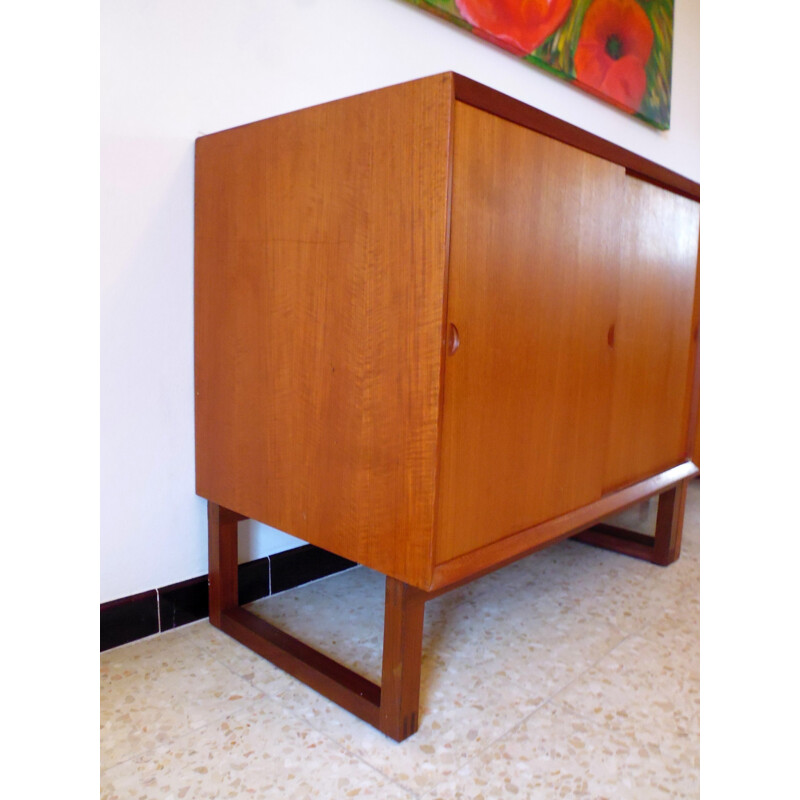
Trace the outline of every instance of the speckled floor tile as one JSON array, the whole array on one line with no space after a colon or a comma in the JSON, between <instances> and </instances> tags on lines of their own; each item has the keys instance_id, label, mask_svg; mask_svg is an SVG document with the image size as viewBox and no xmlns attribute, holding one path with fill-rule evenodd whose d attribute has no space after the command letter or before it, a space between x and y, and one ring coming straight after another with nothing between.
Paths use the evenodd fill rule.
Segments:
<instances>
[{"instance_id":1,"label":"speckled floor tile","mask_svg":"<svg viewBox=\"0 0 800 800\"><path fill-rule=\"evenodd\" d=\"M689 575L685 578L678 578L679 574L690 573L697 562L691 562L687 565L675 564L666 568L618 555L614 564L591 570L576 581L559 599L563 614L600 618L613 625L624 634L638 633L649 626L671 608L675 614L682 613L694 602L691 598L696 594L697 577ZM677 586L680 580L683 591Z\"/></svg>"},{"instance_id":2,"label":"speckled floor tile","mask_svg":"<svg viewBox=\"0 0 800 800\"><path fill-rule=\"evenodd\" d=\"M282 700L284 707L395 782L415 793L431 788L443 777L455 772L472 757L504 735L545 701L545 695L529 696L505 676L473 665L467 656L459 660L442 660L426 655L423 661L419 731L413 736L399 744L298 683Z\"/></svg>"},{"instance_id":3,"label":"speckled floor tile","mask_svg":"<svg viewBox=\"0 0 800 800\"><path fill-rule=\"evenodd\" d=\"M516 629L506 628L494 632L491 639L479 642L482 658L480 666L486 670L498 670L501 666L504 673L518 688L530 693L543 693L548 698L577 678L621 642L625 637L614 626L594 618L577 618L566 615L533 626L519 625Z\"/></svg>"},{"instance_id":4,"label":"speckled floor tile","mask_svg":"<svg viewBox=\"0 0 800 800\"><path fill-rule=\"evenodd\" d=\"M610 729L634 721L641 727L651 725L680 734L695 732L699 711L699 645L694 638L675 634L658 641L632 635L555 698L554 702L567 710L603 725Z\"/></svg>"},{"instance_id":5,"label":"speckled floor tile","mask_svg":"<svg viewBox=\"0 0 800 800\"><path fill-rule=\"evenodd\" d=\"M413 796L358 759L339 748L315 730L289 715L274 702L264 698L245 710L203 727L132 761L107 770L101 778L101 796L103 800L183 798L190 800L237 797L290 800L372 797L390 800L412 800Z\"/></svg>"},{"instance_id":6,"label":"speckled floor tile","mask_svg":"<svg viewBox=\"0 0 800 800\"><path fill-rule=\"evenodd\" d=\"M529 714L580 674L580 664L587 665L592 648L597 659L622 638L616 630L595 620L577 630L553 652L542 646L534 646L526 654L518 641L511 642L519 633L510 619L502 634L495 634L492 640L465 639L460 650L455 647L443 653L430 646L423 654L419 731L399 746L356 718L298 683L281 696L284 706L398 783L415 792L424 791L458 769L483 749L504 735ZM379 672L381 639L353 647L357 658L342 658L352 669L369 662L373 668L358 671L376 680ZM560 640L558 633L550 630L553 643ZM368 643L372 648L372 656L364 652Z\"/></svg>"},{"instance_id":7,"label":"speckled floor tile","mask_svg":"<svg viewBox=\"0 0 800 800\"><path fill-rule=\"evenodd\" d=\"M699 561L688 559L682 559L657 575L653 583L650 605L654 608L647 624L640 633L645 637L657 636L672 631L680 632L699 641L700 619L700 574Z\"/></svg>"},{"instance_id":8,"label":"speckled floor tile","mask_svg":"<svg viewBox=\"0 0 800 800\"><path fill-rule=\"evenodd\" d=\"M459 637L491 637L495 631L521 631L533 641L541 643L564 637L557 632L565 618L588 623L593 619L613 626L624 634L638 630L649 619L650 609L643 607L643 600L651 591L652 565L630 559L611 554L577 543L563 543L489 575L461 590L466 613L453 613L450 623ZM434 610L430 603L425 615Z\"/></svg>"},{"instance_id":9,"label":"speckled floor tile","mask_svg":"<svg viewBox=\"0 0 800 800\"><path fill-rule=\"evenodd\" d=\"M533 663L527 670L531 691L524 689L519 678L504 671L509 662L502 660L490 666L478 662L474 656L475 648L464 647L443 653L434 646L423 651L420 699L420 729L415 735L399 745L368 725L301 684L295 682L279 697L285 708L410 791L417 792L432 785L443 775L450 774L475 754L505 733L544 702L548 696L568 679L555 672L550 676ZM371 640L352 644L348 651L336 654L342 662L377 682L380 676L382 637L378 636Z\"/></svg>"},{"instance_id":10,"label":"speckled floor tile","mask_svg":"<svg viewBox=\"0 0 800 800\"><path fill-rule=\"evenodd\" d=\"M284 690L287 685L294 683L295 679L231 637L210 625L207 618L171 632L177 639L186 640L206 653L225 666L232 672L250 683L257 684L258 688L267 696L274 696Z\"/></svg>"},{"instance_id":11,"label":"speckled floor tile","mask_svg":"<svg viewBox=\"0 0 800 800\"><path fill-rule=\"evenodd\" d=\"M624 639L619 630L600 618L566 613L551 597L540 598L538 591L517 592L517 586L530 584L530 574L516 566L475 604L463 589L432 601L426 610L421 691L421 730L401 748L356 718L297 683L278 695L287 708L409 789L417 791L456 768L508 730ZM323 613L324 589L346 594L355 571L320 582L313 593L306 592L306 603L296 610L304 610L310 620L324 619L318 630L310 621L304 624L305 639L374 682L380 680L382 633L375 633L370 640L359 636L347 641L347 628ZM382 595L375 584L365 588L380 607ZM274 620L265 602L258 609ZM260 685L257 671L252 682Z\"/></svg>"},{"instance_id":12,"label":"speckled floor tile","mask_svg":"<svg viewBox=\"0 0 800 800\"><path fill-rule=\"evenodd\" d=\"M372 638L383 631L383 609L385 593L385 577L379 573L362 566L347 570L285 592L258 600L245 607L252 612L267 619L280 628L300 639L317 638L322 634L329 639L343 634L349 642Z\"/></svg>"},{"instance_id":13,"label":"speckled floor tile","mask_svg":"<svg viewBox=\"0 0 800 800\"><path fill-rule=\"evenodd\" d=\"M444 778L423 795L424 800L491 800L504 798L546 800L589 798L593 800L660 800L699 797L699 761L695 744L688 736L669 733L646 726L621 725L613 730L547 705L531 715L505 737L462 767L458 772Z\"/></svg>"},{"instance_id":14,"label":"speckled floor tile","mask_svg":"<svg viewBox=\"0 0 800 800\"><path fill-rule=\"evenodd\" d=\"M207 724L210 720L222 718L263 696L260 690L233 673L212 657L190 643L165 636L109 651L101 657L100 733L101 739L101 763L104 768L133 757L168 741L187 730Z\"/></svg>"},{"instance_id":15,"label":"speckled floor tile","mask_svg":"<svg viewBox=\"0 0 800 800\"><path fill-rule=\"evenodd\" d=\"M125 678L136 676L142 677L159 670L171 671L192 665L198 654L198 648L192 643L187 644L177 630L147 638L120 647L105 651L100 654L100 671L101 685L114 683Z\"/></svg>"}]
</instances>

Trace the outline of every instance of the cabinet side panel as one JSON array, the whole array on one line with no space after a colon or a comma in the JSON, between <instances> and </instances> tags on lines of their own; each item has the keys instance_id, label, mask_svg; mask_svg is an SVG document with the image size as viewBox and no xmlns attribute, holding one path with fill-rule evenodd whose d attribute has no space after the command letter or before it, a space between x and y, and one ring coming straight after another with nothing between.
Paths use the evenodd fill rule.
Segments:
<instances>
[{"instance_id":1,"label":"cabinet side panel","mask_svg":"<svg viewBox=\"0 0 800 800\"><path fill-rule=\"evenodd\" d=\"M460 348L446 359L437 563L444 562L598 499L601 495L613 356L610 340L614 318L619 247L617 217L625 180L622 168L510 122L456 102L448 319L459 330Z\"/></svg>"},{"instance_id":2,"label":"cabinet side panel","mask_svg":"<svg viewBox=\"0 0 800 800\"><path fill-rule=\"evenodd\" d=\"M446 257L447 192L452 86L451 76L438 76L304 110L212 136L198 142L196 256L197 491L215 502L419 587L430 581Z\"/></svg>"},{"instance_id":3,"label":"cabinet side panel","mask_svg":"<svg viewBox=\"0 0 800 800\"><path fill-rule=\"evenodd\" d=\"M621 249L618 315L617 319L613 393L604 486L608 492L679 464L692 454L687 449L694 377L694 314L698 261L699 203L661 188L627 176L620 232Z\"/></svg>"}]
</instances>

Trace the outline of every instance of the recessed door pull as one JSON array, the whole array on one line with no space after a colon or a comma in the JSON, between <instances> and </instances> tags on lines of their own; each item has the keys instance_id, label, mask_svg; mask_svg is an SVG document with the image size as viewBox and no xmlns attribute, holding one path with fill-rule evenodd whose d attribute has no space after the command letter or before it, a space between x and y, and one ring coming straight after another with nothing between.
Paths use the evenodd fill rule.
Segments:
<instances>
[{"instance_id":1,"label":"recessed door pull","mask_svg":"<svg viewBox=\"0 0 800 800\"><path fill-rule=\"evenodd\" d=\"M448 353L453 356L458 349L460 344L460 339L458 330L454 323L449 323L448 340Z\"/></svg>"}]
</instances>

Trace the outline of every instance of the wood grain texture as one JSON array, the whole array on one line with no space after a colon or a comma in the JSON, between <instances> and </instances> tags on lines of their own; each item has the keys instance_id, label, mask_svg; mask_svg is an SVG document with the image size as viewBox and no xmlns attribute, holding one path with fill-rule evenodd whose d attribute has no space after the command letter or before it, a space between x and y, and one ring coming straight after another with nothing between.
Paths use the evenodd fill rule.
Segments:
<instances>
[{"instance_id":1,"label":"wood grain texture","mask_svg":"<svg viewBox=\"0 0 800 800\"><path fill-rule=\"evenodd\" d=\"M224 612L219 628L230 636L326 697L375 727L380 727L380 687L358 674L243 608L238 607Z\"/></svg>"},{"instance_id":2,"label":"wood grain texture","mask_svg":"<svg viewBox=\"0 0 800 800\"><path fill-rule=\"evenodd\" d=\"M660 496L657 513L653 562L662 566L667 566L677 560L680 556L685 507L687 495L688 481L684 480Z\"/></svg>"},{"instance_id":3,"label":"wood grain texture","mask_svg":"<svg viewBox=\"0 0 800 800\"><path fill-rule=\"evenodd\" d=\"M391 578L386 578L384 637L380 705L380 728L384 733L397 741L401 741L416 732L419 722L419 703L425 602L428 596L418 588L409 586Z\"/></svg>"},{"instance_id":4,"label":"wood grain texture","mask_svg":"<svg viewBox=\"0 0 800 800\"><path fill-rule=\"evenodd\" d=\"M196 410L198 494L403 581L422 586L430 580L446 268L452 78L444 75L354 97L205 137L197 141L196 266Z\"/></svg>"},{"instance_id":5,"label":"wood grain texture","mask_svg":"<svg viewBox=\"0 0 800 800\"><path fill-rule=\"evenodd\" d=\"M209 619L211 624L221 628L223 614L238 605L238 546L237 529L241 516L209 501L207 510L208 522L208 541L209 563L208 575L209 595Z\"/></svg>"},{"instance_id":6,"label":"wood grain texture","mask_svg":"<svg viewBox=\"0 0 800 800\"><path fill-rule=\"evenodd\" d=\"M457 101L456 105L448 319L459 330L460 346L446 361L439 509L435 562L441 563L600 498L602 488L613 358L608 335L615 318L618 251L617 212L625 191L624 169Z\"/></svg>"},{"instance_id":7,"label":"wood grain texture","mask_svg":"<svg viewBox=\"0 0 800 800\"><path fill-rule=\"evenodd\" d=\"M652 562L661 566L666 566L677 560L680 555L685 504L686 500L688 480L683 480L659 495L654 534L650 536L608 524L601 523L572 537L578 541L598 547Z\"/></svg>"},{"instance_id":8,"label":"wood grain texture","mask_svg":"<svg viewBox=\"0 0 800 800\"><path fill-rule=\"evenodd\" d=\"M500 92L461 75L453 73L454 86L456 99L548 136L624 167L626 171L685 196L696 200L700 200L700 187L698 183L610 142Z\"/></svg>"},{"instance_id":9,"label":"wood grain texture","mask_svg":"<svg viewBox=\"0 0 800 800\"><path fill-rule=\"evenodd\" d=\"M695 202L630 176L626 178L616 233L620 244L618 308L616 314L612 400L603 489L608 492L680 463L691 455L687 441L694 379L694 323L699 225L699 205Z\"/></svg>"},{"instance_id":10,"label":"wood grain texture","mask_svg":"<svg viewBox=\"0 0 800 800\"><path fill-rule=\"evenodd\" d=\"M576 541L600 548L610 550L614 552L652 562L653 558L653 537L640 534L600 523L571 537Z\"/></svg>"}]
</instances>

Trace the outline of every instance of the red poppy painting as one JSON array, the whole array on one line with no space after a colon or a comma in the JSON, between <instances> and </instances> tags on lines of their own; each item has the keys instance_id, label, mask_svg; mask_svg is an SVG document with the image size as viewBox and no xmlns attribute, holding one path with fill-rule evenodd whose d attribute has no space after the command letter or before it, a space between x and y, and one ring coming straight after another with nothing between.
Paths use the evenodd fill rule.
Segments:
<instances>
[{"instance_id":1,"label":"red poppy painting","mask_svg":"<svg viewBox=\"0 0 800 800\"><path fill-rule=\"evenodd\" d=\"M535 64L661 129L669 128L673 16L674 0L407 0L413 4L433 12L531 63Z\"/></svg>"}]
</instances>

